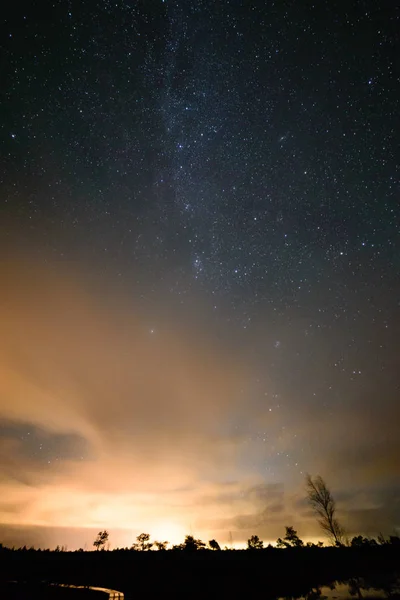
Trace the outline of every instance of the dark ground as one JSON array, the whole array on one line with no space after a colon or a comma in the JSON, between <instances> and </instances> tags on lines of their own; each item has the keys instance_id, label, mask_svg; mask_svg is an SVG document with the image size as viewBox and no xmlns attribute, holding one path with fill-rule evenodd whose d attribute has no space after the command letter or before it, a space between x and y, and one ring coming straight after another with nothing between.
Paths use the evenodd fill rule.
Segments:
<instances>
[{"instance_id":1,"label":"dark ground","mask_svg":"<svg viewBox=\"0 0 400 600\"><path fill-rule=\"evenodd\" d=\"M387 545L370 548L310 548L281 550L272 548L252 551L197 551L192 553L183 551L151 552L116 551L110 552L72 552L16 551L3 550L0 557L2 582L17 580L31 585L42 581L111 588L123 592L127 600L139 597L157 598L161 595L170 598L201 598L209 595L224 598L241 598L255 595L270 598L307 595L315 587L325 585L337 580L342 581L360 578L366 579L369 585L394 594L392 586L400 574L400 547ZM84 598L85 590L59 590L60 598ZM51 597L40 594L41 598Z\"/></svg>"},{"instance_id":2,"label":"dark ground","mask_svg":"<svg viewBox=\"0 0 400 600\"><path fill-rule=\"evenodd\" d=\"M82 589L71 589L63 587L51 586L43 584L10 582L1 585L0 598L4 598L8 600L93 600L107 600L108 596L106 593Z\"/></svg>"}]
</instances>

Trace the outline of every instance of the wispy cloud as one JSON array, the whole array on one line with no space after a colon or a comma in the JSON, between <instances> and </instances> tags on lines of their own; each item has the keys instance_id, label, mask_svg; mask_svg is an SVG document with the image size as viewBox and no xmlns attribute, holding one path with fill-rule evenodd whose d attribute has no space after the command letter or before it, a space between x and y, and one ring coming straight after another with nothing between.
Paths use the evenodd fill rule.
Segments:
<instances>
[{"instance_id":1,"label":"wispy cloud","mask_svg":"<svg viewBox=\"0 0 400 600\"><path fill-rule=\"evenodd\" d=\"M374 428L367 415L346 406L336 419L320 410L312 412L296 402L296 389L279 417L262 406L245 412L252 402L254 375L245 357L198 324L183 327L176 318L168 321L153 306L150 313L115 289L97 291L72 269L43 269L31 264L10 262L1 265L0 314L0 521L18 536L16 526L42 533L35 538L53 540L50 532L62 527L75 531L106 527L119 533L115 543L127 543L140 529L176 542L189 532L204 536L218 536L225 543L233 530L235 541L242 541L254 532L271 541L283 533L284 525L294 524L302 535L317 535L316 525L304 501L303 472L279 470L287 456L297 456L307 470L325 475L342 501L342 515L357 529L388 526L394 514L393 501L387 511L382 504L384 493L376 505L370 505L378 479L381 487L398 473L395 415L383 411L374 413ZM352 495L354 482L366 492L352 506L343 495L347 485ZM263 431L266 439L254 441L253 432ZM21 432L30 433L29 444Z\"/></svg>"}]
</instances>

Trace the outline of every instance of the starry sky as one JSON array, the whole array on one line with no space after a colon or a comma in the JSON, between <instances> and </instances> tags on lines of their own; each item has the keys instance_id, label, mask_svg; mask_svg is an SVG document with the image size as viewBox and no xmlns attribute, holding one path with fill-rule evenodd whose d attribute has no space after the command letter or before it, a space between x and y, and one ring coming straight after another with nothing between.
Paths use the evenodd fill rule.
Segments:
<instances>
[{"instance_id":1,"label":"starry sky","mask_svg":"<svg viewBox=\"0 0 400 600\"><path fill-rule=\"evenodd\" d=\"M389 2L198 0L92 1L9 3L1 18L0 51L0 538L10 544L89 546L99 528L109 528L111 545L130 545L140 531L177 543L188 533L239 545L254 533L268 541L284 534L284 525L294 525L305 539L321 536L304 500L304 476L308 472L325 476L337 500L341 518L349 533L392 533L399 527L400 423L399 387L400 211L400 124L399 7Z\"/></svg>"}]
</instances>

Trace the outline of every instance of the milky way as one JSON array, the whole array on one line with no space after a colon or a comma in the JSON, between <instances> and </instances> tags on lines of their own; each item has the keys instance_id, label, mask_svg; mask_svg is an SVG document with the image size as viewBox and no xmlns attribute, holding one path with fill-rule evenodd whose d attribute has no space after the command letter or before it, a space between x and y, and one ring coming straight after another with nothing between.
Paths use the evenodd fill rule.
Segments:
<instances>
[{"instance_id":1,"label":"milky way","mask_svg":"<svg viewBox=\"0 0 400 600\"><path fill-rule=\"evenodd\" d=\"M400 10L394 6L377 10L376 3L298 2L184 1L116 2L60 2L6 9L1 30L2 68L0 98L1 153L0 182L2 256L17 261L3 273L18 272L24 282L27 258L40 270L50 267L70 281L73 273L103 300L114 289L112 319L134 313L142 325L141 333L156 347L167 329L192 348L203 335L207 349L196 359L189 354L188 366L203 360L220 343L221 372L229 379L236 367L226 366L227 357L245 371L235 380L237 399L221 400L223 411L206 430L241 449L230 462L232 471L209 475L213 482L239 481L231 497L242 495L241 476L254 477L246 489L282 484L295 499L285 513L307 523L298 495L305 472L318 470L336 485L349 521L353 512L354 530L393 525L392 503L398 506L398 446L399 232L399 131L400 97L399 40ZM57 462L93 460L95 439L86 427L63 431L61 424L50 426L45 417L11 410L11 385L2 397L0 436L6 446L18 441L18 461L35 461L33 485L41 473ZM228 525L202 525L199 531L238 530L237 540L249 534L240 513L258 514L264 495L249 491L249 505L227 509ZM29 312L30 287L9 285L14 298L27 297L20 314ZM11 523L44 524L47 520L26 516ZM64 361L68 362L61 341L53 341ZM102 304L99 323L111 318ZM182 417L182 427L197 428ZM81 306L74 291L72 306ZM104 368L113 358L101 357ZM107 526L100 517L94 525Z\"/></svg>"}]
</instances>

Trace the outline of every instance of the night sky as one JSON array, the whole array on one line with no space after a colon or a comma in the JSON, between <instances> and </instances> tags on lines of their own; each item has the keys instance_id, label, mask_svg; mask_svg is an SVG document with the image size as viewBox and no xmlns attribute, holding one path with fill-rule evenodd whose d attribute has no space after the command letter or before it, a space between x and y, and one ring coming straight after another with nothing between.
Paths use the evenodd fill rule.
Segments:
<instances>
[{"instance_id":1,"label":"night sky","mask_svg":"<svg viewBox=\"0 0 400 600\"><path fill-rule=\"evenodd\" d=\"M400 525L400 404L399 400L400 198L400 8L393 2L199 0L95 1L8 3L1 19L0 40L0 541L19 544L89 546L99 528L109 528L111 545L130 545L141 530L176 543L188 534L239 544L255 533L268 542L284 534L284 525L294 525L303 538L322 538L304 500L304 474L321 474L331 487L349 534L393 533Z\"/></svg>"}]
</instances>

